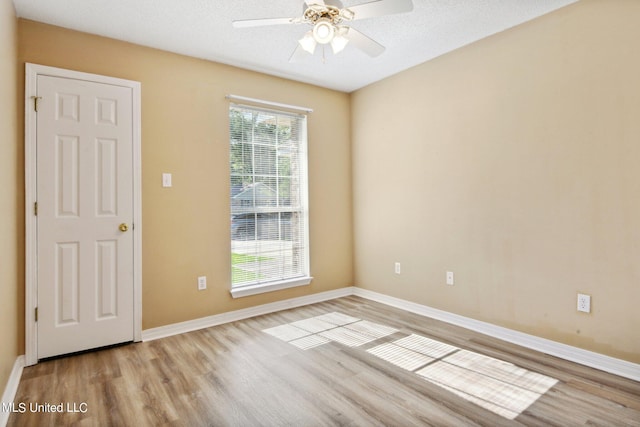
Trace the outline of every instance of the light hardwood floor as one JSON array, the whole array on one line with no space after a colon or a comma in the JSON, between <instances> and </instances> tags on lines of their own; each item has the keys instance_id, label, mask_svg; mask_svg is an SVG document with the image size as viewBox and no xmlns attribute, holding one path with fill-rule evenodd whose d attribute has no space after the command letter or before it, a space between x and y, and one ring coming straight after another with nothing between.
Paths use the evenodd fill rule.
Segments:
<instances>
[{"instance_id":1,"label":"light hardwood floor","mask_svg":"<svg viewBox=\"0 0 640 427\"><path fill-rule=\"evenodd\" d=\"M133 344L42 362L24 370L14 403L26 406L25 413L11 413L8 426L160 426L410 426L419 425L450 426L485 425L571 426L588 425L613 426L640 426L640 383L535 352L457 327L356 297L346 297L154 341ZM530 372L557 379L556 384L513 419L505 418L423 378L413 370L403 369L368 352L372 348L412 334L439 341L457 348L504 361ZM332 312L336 312L396 329L392 334L358 346L350 346L333 341L304 350L263 330ZM29 407L35 403L64 404L83 412L31 412Z\"/></svg>"}]
</instances>

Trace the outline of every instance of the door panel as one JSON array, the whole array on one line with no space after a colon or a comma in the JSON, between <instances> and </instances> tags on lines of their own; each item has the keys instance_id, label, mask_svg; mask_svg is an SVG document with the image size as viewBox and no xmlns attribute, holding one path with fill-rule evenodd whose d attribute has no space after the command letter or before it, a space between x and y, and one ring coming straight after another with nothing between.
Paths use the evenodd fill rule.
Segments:
<instances>
[{"instance_id":1,"label":"door panel","mask_svg":"<svg viewBox=\"0 0 640 427\"><path fill-rule=\"evenodd\" d=\"M79 247L78 242L56 243L57 248L55 263L55 267L58 273L53 282L55 287L54 291L55 305L55 319L57 327L76 324L79 322L79 302L78 298L79 294Z\"/></svg>"},{"instance_id":2,"label":"door panel","mask_svg":"<svg viewBox=\"0 0 640 427\"><path fill-rule=\"evenodd\" d=\"M96 140L96 164L97 168L96 172L97 176L96 189L96 216L113 216L117 215L117 194L116 187L118 174L117 151L118 141L114 139L100 138Z\"/></svg>"},{"instance_id":3,"label":"door panel","mask_svg":"<svg viewBox=\"0 0 640 427\"><path fill-rule=\"evenodd\" d=\"M75 136L56 135L55 140L55 156L54 160L56 163L54 171L55 175L53 178L56 182L56 190L57 198L55 199L58 218L77 218L79 215L79 179L78 175L79 171L79 138Z\"/></svg>"},{"instance_id":4,"label":"door panel","mask_svg":"<svg viewBox=\"0 0 640 427\"><path fill-rule=\"evenodd\" d=\"M132 227L133 211L132 89L126 87L66 78L38 75L37 88L40 99L37 117L37 190L38 212L37 220L38 292L38 359L134 340L133 304L133 232L119 230L120 223Z\"/></svg>"},{"instance_id":5,"label":"door panel","mask_svg":"<svg viewBox=\"0 0 640 427\"><path fill-rule=\"evenodd\" d=\"M96 257L97 279L96 283L97 309L96 315L97 319L106 319L116 317L118 313L117 306L117 240L101 241L96 243Z\"/></svg>"}]
</instances>

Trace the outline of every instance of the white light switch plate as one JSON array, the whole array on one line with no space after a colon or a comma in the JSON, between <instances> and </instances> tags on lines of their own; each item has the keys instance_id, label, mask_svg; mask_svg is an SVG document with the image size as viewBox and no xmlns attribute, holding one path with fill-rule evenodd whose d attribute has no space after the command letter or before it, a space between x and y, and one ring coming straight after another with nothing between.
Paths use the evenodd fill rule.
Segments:
<instances>
[{"instance_id":1,"label":"white light switch plate","mask_svg":"<svg viewBox=\"0 0 640 427\"><path fill-rule=\"evenodd\" d=\"M165 187L172 187L172 177L171 173L163 173L162 176L162 186Z\"/></svg>"}]
</instances>

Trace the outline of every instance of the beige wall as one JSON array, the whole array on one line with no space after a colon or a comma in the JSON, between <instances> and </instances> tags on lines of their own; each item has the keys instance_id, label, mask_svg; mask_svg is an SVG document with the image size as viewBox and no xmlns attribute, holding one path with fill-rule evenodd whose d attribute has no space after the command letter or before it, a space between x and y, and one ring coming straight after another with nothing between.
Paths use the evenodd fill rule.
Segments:
<instances>
[{"instance_id":1,"label":"beige wall","mask_svg":"<svg viewBox=\"0 0 640 427\"><path fill-rule=\"evenodd\" d=\"M640 359L640 210L640 7L638 0L596 1L585 0L531 22L466 47L354 93L352 101L354 184L355 276L358 286L637 363ZM578 291L592 295L592 314L576 313ZM445 271L455 272L455 286L445 285ZM402 275L393 275L393 262L402 262Z\"/></svg>"},{"instance_id":2,"label":"beige wall","mask_svg":"<svg viewBox=\"0 0 640 427\"><path fill-rule=\"evenodd\" d=\"M28 62L140 81L142 86L143 310L143 328L146 329L279 300L349 286L353 284L349 95L210 62L191 58L24 20L19 20L20 39L19 52L20 66ZM310 107L315 110L309 117L309 150L311 269L314 280L310 286L237 299L230 297L230 226L228 162L228 103L223 97L229 93ZM173 188L161 188L162 172L173 173ZM197 291L197 278L200 274L208 276L208 290Z\"/></svg>"},{"instance_id":3,"label":"beige wall","mask_svg":"<svg viewBox=\"0 0 640 427\"><path fill-rule=\"evenodd\" d=\"M17 22L12 0L0 0L0 181L2 188L0 196L0 396L3 390L17 356L23 353L19 350L18 309L18 284L22 282L19 276L19 260L18 251L21 247L19 241L22 237L21 221L17 218L21 201L21 190L19 181L18 150L22 145L18 145L18 124L16 104L17 94Z\"/></svg>"},{"instance_id":4,"label":"beige wall","mask_svg":"<svg viewBox=\"0 0 640 427\"><path fill-rule=\"evenodd\" d=\"M598 1L585 0L537 20L459 50L349 95L230 67L28 21L19 20L18 67L15 63L15 20L10 0L1 0L0 67L15 78L16 67L21 89L24 61L142 81L143 102L143 325L145 329L292 297L338 288L355 283L362 287L627 360L640 362L640 312L633 306L640 298L638 258L640 250L640 168L636 166L640 148L640 56L638 51L640 4L636 0ZM312 286L233 300L229 295L229 229L226 92L313 107L309 123ZM0 175L20 191L0 199L1 255L0 286L0 339L18 344L0 349L0 385L23 346L22 152L13 143L0 144ZM0 138L9 142L22 139L22 92L3 79L0 106ZM575 313L576 292L592 294L593 312L589 315ZM164 190L160 184L161 172L173 172L174 188ZM196 291L196 276L208 275L208 291ZM445 286L443 276L448 269L456 273L456 286ZM393 262L402 262L402 276L393 275ZM7 100L18 97L18 119Z\"/></svg>"}]
</instances>

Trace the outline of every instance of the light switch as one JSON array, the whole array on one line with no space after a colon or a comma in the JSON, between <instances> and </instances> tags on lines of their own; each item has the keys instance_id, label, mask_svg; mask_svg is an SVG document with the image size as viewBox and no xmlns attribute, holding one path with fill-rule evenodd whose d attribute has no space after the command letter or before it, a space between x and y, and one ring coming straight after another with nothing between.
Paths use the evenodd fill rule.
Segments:
<instances>
[{"instance_id":1,"label":"light switch","mask_svg":"<svg viewBox=\"0 0 640 427\"><path fill-rule=\"evenodd\" d=\"M162 176L162 186L165 187L172 187L172 177L171 173L163 173Z\"/></svg>"}]
</instances>

